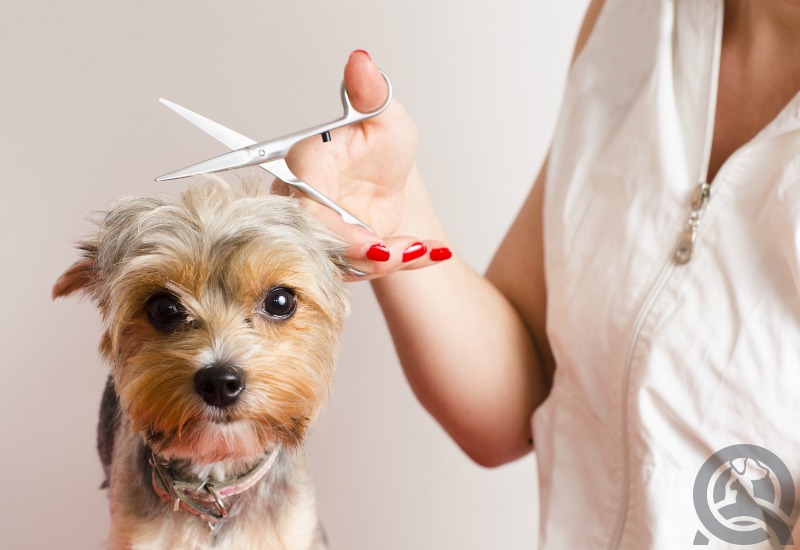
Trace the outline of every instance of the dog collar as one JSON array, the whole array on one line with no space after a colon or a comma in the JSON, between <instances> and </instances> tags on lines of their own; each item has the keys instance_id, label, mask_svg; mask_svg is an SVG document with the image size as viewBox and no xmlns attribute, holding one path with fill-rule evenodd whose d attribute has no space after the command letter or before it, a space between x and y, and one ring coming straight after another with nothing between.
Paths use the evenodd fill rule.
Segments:
<instances>
[{"instance_id":1,"label":"dog collar","mask_svg":"<svg viewBox=\"0 0 800 550\"><path fill-rule=\"evenodd\" d=\"M259 482L274 464L280 451L280 446L277 446L258 464L248 472L238 477L219 483L212 483L208 481L196 482L188 482L175 479L171 474L166 466L160 463L154 452L149 461L151 468L151 480L155 493L164 501L173 504L173 511L177 511L181 508L204 521L208 522L209 526L213 528L218 522L228 517L228 512L224 502L226 498L241 494Z\"/></svg>"}]
</instances>

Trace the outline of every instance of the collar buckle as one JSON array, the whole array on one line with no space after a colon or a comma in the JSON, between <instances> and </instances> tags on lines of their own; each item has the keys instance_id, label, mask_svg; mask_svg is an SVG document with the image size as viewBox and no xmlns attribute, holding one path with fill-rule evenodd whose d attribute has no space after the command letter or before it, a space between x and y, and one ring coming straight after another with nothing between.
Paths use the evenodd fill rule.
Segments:
<instances>
[{"instance_id":1,"label":"collar buckle","mask_svg":"<svg viewBox=\"0 0 800 550\"><path fill-rule=\"evenodd\" d=\"M221 519L227 518L228 514L223 502L220 497L215 488L213 484L207 483L205 487L209 493L213 496L215 503L219 511Z\"/></svg>"}]
</instances>

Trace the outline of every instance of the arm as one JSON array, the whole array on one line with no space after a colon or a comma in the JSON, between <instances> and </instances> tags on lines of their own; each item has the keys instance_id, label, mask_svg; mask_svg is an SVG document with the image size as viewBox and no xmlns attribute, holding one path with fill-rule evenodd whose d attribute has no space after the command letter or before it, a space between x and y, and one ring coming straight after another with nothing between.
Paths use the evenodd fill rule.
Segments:
<instances>
[{"instance_id":1,"label":"arm","mask_svg":"<svg viewBox=\"0 0 800 550\"><path fill-rule=\"evenodd\" d=\"M455 256L446 262L437 262L428 255L404 263L403 250L420 239L401 235L425 235L427 249L450 246L413 161L416 144L416 131L400 105L394 102L386 112L332 142L347 149L326 147L329 162L301 162L295 173L311 182L330 181L327 193L376 228L383 239L353 226L344 226L314 204L308 204L350 243L350 258L356 267L371 274L372 284L387 321L405 374L421 403L475 462L487 466L499 465L522 456L531 450L530 416L548 394L554 364L545 333L546 298L543 273L542 244L542 205L545 183L544 168L484 278ZM345 72L345 84L355 107L368 111L383 99L382 79L366 56L352 55ZM575 57L586 42L604 1L592 0L577 41ZM387 261L370 261L364 254L374 244L385 245L391 256ZM309 155L316 144L298 150L298 156ZM418 270L438 263L435 268Z\"/></svg>"},{"instance_id":2,"label":"arm","mask_svg":"<svg viewBox=\"0 0 800 550\"><path fill-rule=\"evenodd\" d=\"M423 405L473 460L484 466L499 465L522 456L531 450L530 416L548 394L555 365L545 332L546 296L543 267L542 213L546 168L545 162L527 199L483 278L457 258L439 267L418 272L401 272L372 283L389 325L398 354L409 382ZM419 182L414 182L418 188L415 215L406 230L412 234L424 234L448 241ZM574 60L587 42L604 0L592 0L576 43Z\"/></svg>"},{"instance_id":3,"label":"arm","mask_svg":"<svg viewBox=\"0 0 800 550\"><path fill-rule=\"evenodd\" d=\"M498 465L522 456L530 450L530 414L546 395L548 387L542 374L533 341L515 308L488 279L481 277L457 256L437 267L413 272L402 271L385 278L374 280L372 284L389 326L397 352L411 387L423 405L472 459L485 466ZM417 203L413 229L418 234L430 235L448 242L427 199L424 195Z\"/></svg>"}]
</instances>

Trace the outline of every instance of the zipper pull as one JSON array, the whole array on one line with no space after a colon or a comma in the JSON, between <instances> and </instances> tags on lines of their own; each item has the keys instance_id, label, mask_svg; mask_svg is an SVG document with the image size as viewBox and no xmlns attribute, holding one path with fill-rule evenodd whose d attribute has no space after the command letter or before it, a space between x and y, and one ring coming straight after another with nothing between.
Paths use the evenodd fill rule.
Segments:
<instances>
[{"instance_id":1,"label":"zipper pull","mask_svg":"<svg viewBox=\"0 0 800 550\"><path fill-rule=\"evenodd\" d=\"M697 228L699 221L699 213L696 211L692 211L690 217L684 230L681 234L678 246L675 252L674 257L675 262L679 265L684 265L690 261L693 253L697 232Z\"/></svg>"},{"instance_id":2,"label":"zipper pull","mask_svg":"<svg viewBox=\"0 0 800 550\"><path fill-rule=\"evenodd\" d=\"M701 215L709 200L710 196L710 184L702 181L695 190L692 197L691 206L692 210L684 230L681 234L678 245L674 254L674 261L679 265L684 265L688 263L692 257Z\"/></svg>"}]
</instances>

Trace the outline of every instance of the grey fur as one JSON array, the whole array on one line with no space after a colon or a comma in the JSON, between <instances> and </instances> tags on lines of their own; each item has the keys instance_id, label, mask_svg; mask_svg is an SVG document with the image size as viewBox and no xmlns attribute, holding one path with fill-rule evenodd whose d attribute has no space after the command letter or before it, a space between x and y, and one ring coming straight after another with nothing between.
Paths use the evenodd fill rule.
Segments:
<instances>
[{"instance_id":1,"label":"grey fur","mask_svg":"<svg viewBox=\"0 0 800 550\"><path fill-rule=\"evenodd\" d=\"M97 435L97 448L106 478L100 488L107 488L109 485L110 466L112 461L114 437L119 428L120 420L119 402L114 388L113 377L109 375L101 401Z\"/></svg>"}]
</instances>

